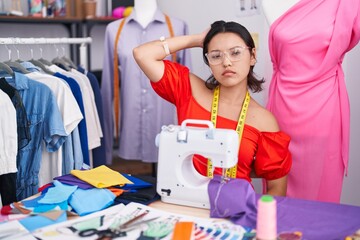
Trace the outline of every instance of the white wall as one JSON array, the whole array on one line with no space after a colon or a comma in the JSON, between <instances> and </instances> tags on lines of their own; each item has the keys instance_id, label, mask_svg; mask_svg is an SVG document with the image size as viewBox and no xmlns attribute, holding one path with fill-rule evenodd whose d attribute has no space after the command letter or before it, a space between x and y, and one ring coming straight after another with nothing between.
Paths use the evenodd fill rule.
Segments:
<instances>
[{"instance_id":1,"label":"white wall","mask_svg":"<svg viewBox=\"0 0 360 240\"><path fill-rule=\"evenodd\" d=\"M360 44L358 44L352 51L347 54L345 60L344 64L344 68L346 83L350 101L350 131L351 129L350 138L350 149L349 164L348 175L344 180L342 197L341 202L360 206L360 186L359 188L360 180L360 149L359 145L360 141L360 107L359 109L360 97L359 93L360 87L360 83L359 79L360 75L360 66L359 62L360 58Z\"/></svg>"},{"instance_id":2,"label":"white wall","mask_svg":"<svg viewBox=\"0 0 360 240\"><path fill-rule=\"evenodd\" d=\"M271 67L269 60L267 44L267 39L268 27L262 14L248 17L237 17L236 12L239 0L226 0L222 1L216 0L158 0L159 7L165 13L182 19L188 23L190 33L196 33L201 32L209 26L213 21L221 19L227 21L231 20L239 22L248 28L251 33L259 33L258 61L254 70L260 77L264 77L269 80L269 71ZM360 206L360 193L358 185L360 182L360 148L358 147L360 140L360 126L356 123L360 122L360 110L358 106L360 99L360 95L356 93L360 87L360 83L357 79L360 74L359 62L360 56L360 46L358 46L346 56L346 64L344 64L344 70L346 75L351 107L351 129L349 173L345 179L341 203L351 204ZM41 30L34 30L36 26L23 25L5 24L0 22L0 37L67 37L67 33L64 27L51 25L41 27ZM93 43L91 47L92 54L91 63L91 69L102 69L102 49L105 29L105 25L96 25L92 31ZM208 76L209 72L201 57L201 49L194 49L192 52L193 66L193 71L204 78ZM266 90L262 93L254 96L261 104L265 104L266 94ZM0 45L0 61L7 58L7 53L5 47ZM52 57L54 53L54 49L47 51L48 57ZM260 182L255 182L256 189L260 189Z\"/></svg>"}]
</instances>

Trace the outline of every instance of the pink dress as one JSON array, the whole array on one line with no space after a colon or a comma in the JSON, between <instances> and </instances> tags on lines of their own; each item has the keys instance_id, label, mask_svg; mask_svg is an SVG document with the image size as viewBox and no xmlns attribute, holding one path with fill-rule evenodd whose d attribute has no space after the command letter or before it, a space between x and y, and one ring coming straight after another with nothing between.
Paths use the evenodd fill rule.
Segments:
<instances>
[{"instance_id":1,"label":"pink dress","mask_svg":"<svg viewBox=\"0 0 360 240\"><path fill-rule=\"evenodd\" d=\"M344 79L344 74L341 65L345 54L357 44L360 38L360 0L301 0L272 24L269 35L269 46L273 67L273 74L269 90L269 96L267 107L277 117L281 130L290 135L291 139L290 147L293 157L293 164L288 179L288 196L300 198L332 202L339 202L341 194L344 173L347 169L349 152L349 137L350 115L349 101Z\"/></svg>"}]
</instances>

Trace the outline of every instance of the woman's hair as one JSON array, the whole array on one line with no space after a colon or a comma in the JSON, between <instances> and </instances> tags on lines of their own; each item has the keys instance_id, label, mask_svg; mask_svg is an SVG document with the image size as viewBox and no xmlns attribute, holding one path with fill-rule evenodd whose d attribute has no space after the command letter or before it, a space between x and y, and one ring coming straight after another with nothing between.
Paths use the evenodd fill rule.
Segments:
<instances>
[{"instance_id":1,"label":"woman's hair","mask_svg":"<svg viewBox=\"0 0 360 240\"><path fill-rule=\"evenodd\" d=\"M242 38L245 43L249 48L250 54L253 54L252 50L255 48L255 45L251 35L245 27L238 23L234 22L217 21L212 24L210 29L205 38L203 44L203 58L205 63L209 66L208 60L205 55L208 51L208 47L209 43L214 36L220 33L230 32L237 34L241 38ZM264 79L257 79L255 74L253 71L254 66L250 66L250 70L247 77L248 79L248 88L254 92L260 92L262 89L262 83L264 83ZM206 80L205 84L209 89L213 89L220 84L211 73L211 76Z\"/></svg>"}]
</instances>

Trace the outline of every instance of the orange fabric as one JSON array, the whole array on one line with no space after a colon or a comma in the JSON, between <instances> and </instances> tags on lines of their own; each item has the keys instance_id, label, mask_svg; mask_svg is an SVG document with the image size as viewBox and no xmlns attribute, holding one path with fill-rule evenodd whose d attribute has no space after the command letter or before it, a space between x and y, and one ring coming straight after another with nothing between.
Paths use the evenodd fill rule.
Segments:
<instances>
[{"instance_id":1,"label":"orange fabric","mask_svg":"<svg viewBox=\"0 0 360 240\"><path fill-rule=\"evenodd\" d=\"M114 78L114 104L115 124L115 140L118 141L119 127L120 108L119 105L119 92L120 84L119 77L118 64L119 66L118 60L118 56L117 51L118 47L118 43L120 36L120 34L123 28L126 18L124 18L121 22L118 29L115 40L114 51L114 70L113 68L114 74L113 72Z\"/></svg>"},{"instance_id":2,"label":"orange fabric","mask_svg":"<svg viewBox=\"0 0 360 240\"><path fill-rule=\"evenodd\" d=\"M125 190L117 188L111 187L110 187L106 189L110 190L110 191L117 197L121 195L124 191Z\"/></svg>"},{"instance_id":3,"label":"orange fabric","mask_svg":"<svg viewBox=\"0 0 360 240\"><path fill-rule=\"evenodd\" d=\"M119 74L118 67L119 63L118 56L118 44L122 30L126 20L124 17L120 24L115 38L114 47L113 73L114 77L113 81L114 85L114 103L115 125L115 141L118 141L119 128L120 110L119 104L120 98L119 90L120 86ZM165 18L169 31L170 37L174 37L174 33L171 21L169 16L165 14ZM176 53L172 53L172 59L175 63L176 61Z\"/></svg>"},{"instance_id":4,"label":"orange fabric","mask_svg":"<svg viewBox=\"0 0 360 240\"><path fill-rule=\"evenodd\" d=\"M238 157L237 178L242 178L251 182L250 174L253 168L260 178L261 177L270 180L285 176L290 170L292 163L291 155L288 149L290 138L288 135L282 132L261 132L255 128L245 124ZM205 109L200 105L196 101L191 94L191 89L189 75L189 69L179 64L164 60L165 68L164 74L161 80L156 83L151 83L153 88L160 96L176 105L179 124L186 119L195 119L210 120L210 109ZM193 156L194 165L198 172L205 176L207 173L207 159L198 155ZM218 115L217 122L217 128L235 129L237 125L236 121L230 120ZM215 174L222 174L221 169L215 168Z\"/></svg>"}]
</instances>

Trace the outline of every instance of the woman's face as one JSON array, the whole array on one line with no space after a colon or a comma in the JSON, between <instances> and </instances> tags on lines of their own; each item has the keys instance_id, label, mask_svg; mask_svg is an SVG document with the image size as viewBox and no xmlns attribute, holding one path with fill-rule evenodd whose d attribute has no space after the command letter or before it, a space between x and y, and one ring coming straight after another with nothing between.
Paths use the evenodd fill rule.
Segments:
<instances>
[{"instance_id":1,"label":"woman's face","mask_svg":"<svg viewBox=\"0 0 360 240\"><path fill-rule=\"evenodd\" d=\"M235 85L247 83L247 77L250 70L250 66L254 65L256 61L255 50L252 50L253 55L241 37L234 33L227 32L225 33L220 33L214 36L211 40L208 45L208 50L207 57L209 61L209 65L214 76L217 81L222 85L228 87L235 86Z\"/></svg>"}]
</instances>

